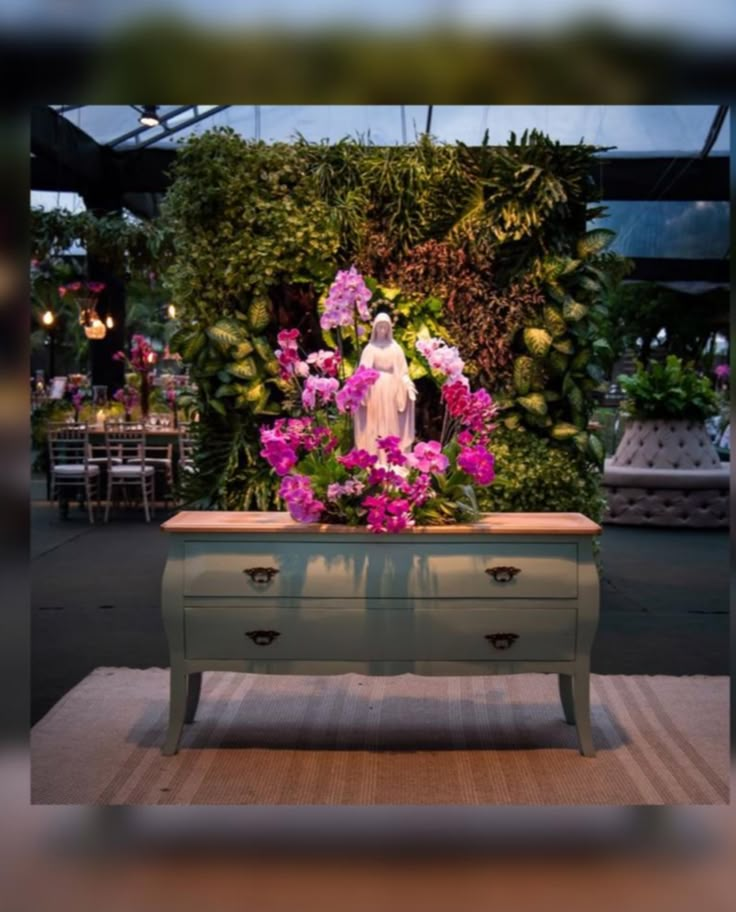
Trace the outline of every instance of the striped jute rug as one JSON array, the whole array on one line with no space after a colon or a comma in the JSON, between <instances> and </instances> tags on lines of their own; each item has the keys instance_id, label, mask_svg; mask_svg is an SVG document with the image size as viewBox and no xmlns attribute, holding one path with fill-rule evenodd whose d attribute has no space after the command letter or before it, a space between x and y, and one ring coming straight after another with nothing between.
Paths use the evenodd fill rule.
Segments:
<instances>
[{"instance_id":1,"label":"striped jute rug","mask_svg":"<svg viewBox=\"0 0 736 912\"><path fill-rule=\"evenodd\" d=\"M467 677L268 676L219 672L205 673L197 722L186 727L179 755L166 758L160 754L168 714L168 672L161 669L98 668L64 697L31 731L32 802L47 804L201 804L376 805L715 804L728 802L729 744L727 677L593 676L591 700L596 759L585 759L578 752L575 730L563 722L555 675L534 675Z\"/></svg>"}]
</instances>

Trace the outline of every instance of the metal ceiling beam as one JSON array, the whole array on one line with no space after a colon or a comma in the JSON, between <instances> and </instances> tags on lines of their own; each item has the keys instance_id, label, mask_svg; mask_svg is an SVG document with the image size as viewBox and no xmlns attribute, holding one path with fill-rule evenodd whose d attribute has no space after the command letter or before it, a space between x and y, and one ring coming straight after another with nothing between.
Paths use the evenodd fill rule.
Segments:
<instances>
[{"instance_id":1,"label":"metal ceiling beam","mask_svg":"<svg viewBox=\"0 0 736 912\"><path fill-rule=\"evenodd\" d=\"M596 167L596 178L604 201L651 199L651 191L673 159L629 158L600 159ZM176 148L136 148L128 150L106 150L107 167L116 169L119 175L116 179L124 192L165 192L170 181L167 173L176 157ZM81 162L73 148L66 154L58 155L61 146L52 145L40 154L36 140L31 144L35 155L31 160L31 185L33 189L78 191L101 174L100 164L90 157L86 165ZM657 194L659 200L712 200L721 201L729 199L729 158L720 156L685 160L692 165L670 186L665 186L666 193Z\"/></svg>"},{"instance_id":2,"label":"metal ceiling beam","mask_svg":"<svg viewBox=\"0 0 736 912\"><path fill-rule=\"evenodd\" d=\"M600 168L597 176L602 199L611 201L618 200L643 201L654 199L663 200L701 201L724 201L730 199L729 182L729 157L723 156L701 158L697 156L652 157L633 158L625 157L599 158ZM672 177L664 184L661 179L666 170Z\"/></svg>"},{"instance_id":3,"label":"metal ceiling beam","mask_svg":"<svg viewBox=\"0 0 736 912\"><path fill-rule=\"evenodd\" d=\"M211 117L223 110L227 109L231 105L220 105L212 108L176 125L176 127L165 129L163 133L158 134L145 142L138 144L137 149L143 149L164 138L167 138L201 121Z\"/></svg>"},{"instance_id":4,"label":"metal ceiling beam","mask_svg":"<svg viewBox=\"0 0 736 912\"><path fill-rule=\"evenodd\" d=\"M114 139L107 144L110 148L114 148L128 140L136 137L154 128L148 126L140 125L140 126ZM186 111L196 109L196 105L185 105L177 108L160 117L158 121L162 124L174 117L178 116Z\"/></svg>"},{"instance_id":5,"label":"metal ceiling beam","mask_svg":"<svg viewBox=\"0 0 736 912\"><path fill-rule=\"evenodd\" d=\"M730 262L726 259L696 259L631 257L634 264L634 271L627 276L627 280L648 281L699 281L717 284L730 284Z\"/></svg>"},{"instance_id":6,"label":"metal ceiling beam","mask_svg":"<svg viewBox=\"0 0 736 912\"><path fill-rule=\"evenodd\" d=\"M31 151L33 155L31 161L32 175L34 170L44 170L46 181L55 180L57 185L45 189L61 189L72 188L78 192L102 181L104 173L99 146L91 137L49 106L32 106L31 111Z\"/></svg>"},{"instance_id":7,"label":"metal ceiling beam","mask_svg":"<svg viewBox=\"0 0 736 912\"><path fill-rule=\"evenodd\" d=\"M723 125L729 106L727 105L719 105L710 128L703 147L700 154L700 158L706 158L709 154L717 140Z\"/></svg>"}]
</instances>

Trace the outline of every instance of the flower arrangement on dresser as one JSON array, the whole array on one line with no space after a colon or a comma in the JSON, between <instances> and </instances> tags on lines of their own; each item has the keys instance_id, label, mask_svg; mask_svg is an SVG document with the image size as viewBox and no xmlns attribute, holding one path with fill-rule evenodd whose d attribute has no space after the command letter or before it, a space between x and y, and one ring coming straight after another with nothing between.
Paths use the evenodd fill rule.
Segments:
<instances>
[{"instance_id":1,"label":"flower arrangement on dresser","mask_svg":"<svg viewBox=\"0 0 736 912\"><path fill-rule=\"evenodd\" d=\"M457 349L430 335L416 339L416 350L434 381L440 386L444 413L440 438L402 446L398 435L377 436L373 452L354 445L354 422L379 378L379 371L361 364L355 366L344 356L343 329L356 340L367 335L372 294L355 268L338 273L324 303L320 324L337 344L306 355L300 348L300 333L295 328L278 333L279 349L275 352L282 378L297 414L261 428L262 456L282 479L279 492L293 518L301 523L319 522L368 527L373 533L398 532L416 525L440 525L474 521L479 516L475 487L491 484L494 478L494 458L489 446L497 408L484 388L472 391Z\"/></svg>"}]
</instances>

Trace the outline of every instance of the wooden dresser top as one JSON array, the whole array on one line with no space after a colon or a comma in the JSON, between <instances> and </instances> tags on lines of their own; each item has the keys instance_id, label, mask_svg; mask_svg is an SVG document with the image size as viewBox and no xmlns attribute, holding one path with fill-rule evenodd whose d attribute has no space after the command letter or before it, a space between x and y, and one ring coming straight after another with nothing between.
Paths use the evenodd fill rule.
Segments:
<instances>
[{"instance_id":1,"label":"wooden dresser top","mask_svg":"<svg viewBox=\"0 0 736 912\"><path fill-rule=\"evenodd\" d=\"M362 535L371 534L365 526L354 527L319 523L307 524L297 522L284 512L181 511L162 524L161 528L168 533L232 533L295 534L316 533L347 535ZM422 526L402 531L399 536L434 535L536 535L597 535L602 527L580 513L495 513L485 515L477 523L466 525ZM376 534L376 541L385 538L385 534Z\"/></svg>"}]
</instances>

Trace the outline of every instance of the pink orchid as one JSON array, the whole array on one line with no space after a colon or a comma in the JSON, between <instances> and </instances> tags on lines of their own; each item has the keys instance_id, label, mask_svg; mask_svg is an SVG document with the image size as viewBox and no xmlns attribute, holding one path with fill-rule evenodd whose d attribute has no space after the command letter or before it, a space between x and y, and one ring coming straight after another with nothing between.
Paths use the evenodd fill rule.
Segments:
<instances>
[{"instance_id":1,"label":"pink orchid","mask_svg":"<svg viewBox=\"0 0 736 912\"><path fill-rule=\"evenodd\" d=\"M412 452L407 458L406 462L409 468L415 468L424 473L433 472L441 473L445 471L449 464L449 460L441 451L441 445L439 441L429 441L425 443L421 442L416 444Z\"/></svg>"}]
</instances>

